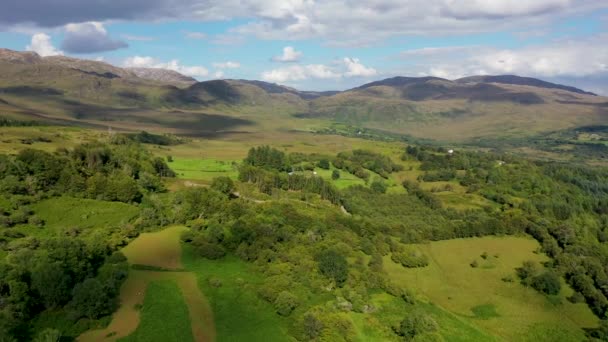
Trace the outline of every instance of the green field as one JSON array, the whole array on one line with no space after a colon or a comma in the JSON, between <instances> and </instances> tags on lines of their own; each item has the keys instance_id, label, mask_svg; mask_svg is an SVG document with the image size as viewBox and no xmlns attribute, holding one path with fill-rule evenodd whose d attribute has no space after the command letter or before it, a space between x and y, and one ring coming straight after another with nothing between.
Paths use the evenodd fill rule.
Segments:
<instances>
[{"instance_id":1,"label":"green field","mask_svg":"<svg viewBox=\"0 0 608 342\"><path fill-rule=\"evenodd\" d=\"M45 221L45 228L55 232L65 229L78 227L84 230L93 228L114 226L127 223L139 213L139 209L136 206L118 202L112 202L70 197L58 197L42 201L32 206L38 216Z\"/></svg>"},{"instance_id":2,"label":"green field","mask_svg":"<svg viewBox=\"0 0 608 342\"><path fill-rule=\"evenodd\" d=\"M538 243L532 239L513 237L484 237L433 242L414 246L429 257L430 263L428 267L417 269L407 269L391 261L390 257L385 257L385 269L397 283L414 290L422 298L435 305L451 312L465 321L492 335L511 341L570 341L585 339L583 328L596 326L598 320L584 303L572 304L565 298L572 294L572 290L564 286L560 295L552 298L540 294L536 291L519 284L514 270L527 260L542 261L548 260L544 255L532 253L538 248ZM473 269L469 264L475 260L479 263L479 267ZM501 279L511 276L514 282L506 282ZM480 256L485 252L490 256L485 260Z\"/></svg>"},{"instance_id":3,"label":"green field","mask_svg":"<svg viewBox=\"0 0 608 342\"><path fill-rule=\"evenodd\" d=\"M195 273L198 280L198 284L208 299L213 313L218 342L229 341L289 341L287 330L287 322L278 316L271 305L261 300L255 293L256 285L262 282L261 275L252 270L252 266L233 256L228 256L223 259L214 261L193 256L193 251L186 245L184 248L183 261L186 270ZM219 280L222 286L216 287L210 284L210 279Z\"/></svg>"},{"instance_id":4,"label":"green field","mask_svg":"<svg viewBox=\"0 0 608 342\"><path fill-rule=\"evenodd\" d=\"M171 168L176 172L178 178L190 180L196 180L211 181L213 178L221 176L227 176L236 179L238 172L232 161L225 161L213 159L195 159L175 158L173 161L168 163Z\"/></svg>"},{"instance_id":5,"label":"green field","mask_svg":"<svg viewBox=\"0 0 608 342\"><path fill-rule=\"evenodd\" d=\"M190 320L187 306L175 281L165 281L153 281L147 286L145 297L141 311L141 320L135 332L127 337L117 340L124 342L135 342L139 341L143 342L188 341L193 341L193 337L190 325Z\"/></svg>"}]
</instances>

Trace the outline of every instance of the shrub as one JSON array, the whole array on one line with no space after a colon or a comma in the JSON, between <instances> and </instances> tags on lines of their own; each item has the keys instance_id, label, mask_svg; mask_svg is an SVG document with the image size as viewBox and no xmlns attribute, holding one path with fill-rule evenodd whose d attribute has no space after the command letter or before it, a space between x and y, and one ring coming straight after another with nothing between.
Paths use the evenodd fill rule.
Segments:
<instances>
[{"instance_id":1,"label":"shrub","mask_svg":"<svg viewBox=\"0 0 608 342\"><path fill-rule=\"evenodd\" d=\"M415 311L407 316L404 320L401 321L398 331L398 333L406 339L406 340L410 340L420 335L430 333L435 333L438 329L438 325L434 319L428 315L424 313L419 311Z\"/></svg>"},{"instance_id":2,"label":"shrub","mask_svg":"<svg viewBox=\"0 0 608 342\"><path fill-rule=\"evenodd\" d=\"M425 267L429 265L428 259L425 255L418 252L408 251L403 252L395 252L391 255L391 259L395 262L399 263L403 266L407 268L414 268Z\"/></svg>"},{"instance_id":3,"label":"shrub","mask_svg":"<svg viewBox=\"0 0 608 342\"><path fill-rule=\"evenodd\" d=\"M217 191L226 195L229 195L236 190L234 183L231 178L223 176L222 177L218 177L214 178L211 184L212 189Z\"/></svg>"},{"instance_id":4,"label":"shrub","mask_svg":"<svg viewBox=\"0 0 608 342\"><path fill-rule=\"evenodd\" d=\"M298 306L298 298L294 295L287 291L282 291L277 297L274 302L274 306L276 311L279 315L285 316L289 316L294 309Z\"/></svg>"},{"instance_id":5,"label":"shrub","mask_svg":"<svg viewBox=\"0 0 608 342\"><path fill-rule=\"evenodd\" d=\"M321 159L317 164L318 167L324 169L328 170L330 168L330 164L329 160L325 159Z\"/></svg>"},{"instance_id":6,"label":"shrub","mask_svg":"<svg viewBox=\"0 0 608 342\"><path fill-rule=\"evenodd\" d=\"M558 275L551 271L548 271L532 278L531 282L531 286L538 291L551 295L556 295L560 292L561 288L561 283Z\"/></svg>"},{"instance_id":7,"label":"shrub","mask_svg":"<svg viewBox=\"0 0 608 342\"><path fill-rule=\"evenodd\" d=\"M382 193L386 193L387 189L387 186L384 181L380 180L374 180L371 184L371 188L374 192L384 194Z\"/></svg>"},{"instance_id":8,"label":"shrub","mask_svg":"<svg viewBox=\"0 0 608 342\"><path fill-rule=\"evenodd\" d=\"M319 270L322 274L334 280L338 286L342 286L342 285L346 280L348 276L348 264L345 257L336 251L334 250L325 250L317 256L317 259Z\"/></svg>"},{"instance_id":9,"label":"shrub","mask_svg":"<svg viewBox=\"0 0 608 342\"><path fill-rule=\"evenodd\" d=\"M333 180L336 180L340 178L340 172L337 170L333 170L331 176Z\"/></svg>"}]
</instances>

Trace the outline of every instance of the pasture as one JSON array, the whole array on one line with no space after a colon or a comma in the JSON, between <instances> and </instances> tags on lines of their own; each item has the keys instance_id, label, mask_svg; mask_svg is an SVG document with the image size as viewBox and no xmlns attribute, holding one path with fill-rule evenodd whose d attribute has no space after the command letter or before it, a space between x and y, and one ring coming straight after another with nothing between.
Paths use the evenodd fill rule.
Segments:
<instances>
[{"instance_id":1,"label":"pasture","mask_svg":"<svg viewBox=\"0 0 608 342\"><path fill-rule=\"evenodd\" d=\"M433 242L413 246L429 258L430 264L426 268L406 269L385 256L384 265L385 269L397 284L414 290L418 296L435 305L452 313L461 319L490 334L506 340L528 341L571 341L584 339L583 328L596 326L598 320L584 303L572 304L565 298L572 294L572 290L563 284L560 295L548 297L520 284L515 273L515 268L520 267L524 261L530 260L541 262L549 260L545 255L535 253L539 246L537 242L528 238L512 237L484 237ZM479 266L474 268L469 265L476 260ZM480 256L485 253L489 256L485 259ZM509 277L512 281L503 281Z\"/></svg>"},{"instance_id":2,"label":"pasture","mask_svg":"<svg viewBox=\"0 0 608 342\"><path fill-rule=\"evenodd\" d=\"M170 340L189 341L215 341L215 332L213 322L213 315L205 298L197 285L197 279L193 273L178 271L182 268L179 235L187 228L178 226L174 226L158 232L143 234L122 250L132 266L146 266L152 269L163 269L158 271L131 269L128 278L121 288L119 309L113 314L111 322L103 329L89 331L79 336L78 341L114 341L119 339L123 341L166 341Z\"/></svg>"},{"instance_id":3,"label":"pasture","mask_svg":"<svg viewBox=\"0 0 608 342\"><path fill-rule=\"evenodd\" d=\"M277 315L272 305L259 298L256 293L257 285L262 282L262 275L256 272L252 266L234 256L229 255L220 260L209 260L194 256L194 251L188 246L184 246L183 262L186 270L195 274L198 281L198 285L206 295L213 312L217 341L247 341L251 342L260 341L289 341L287 330L287 320Z\"/></svg>"}]
</instances>

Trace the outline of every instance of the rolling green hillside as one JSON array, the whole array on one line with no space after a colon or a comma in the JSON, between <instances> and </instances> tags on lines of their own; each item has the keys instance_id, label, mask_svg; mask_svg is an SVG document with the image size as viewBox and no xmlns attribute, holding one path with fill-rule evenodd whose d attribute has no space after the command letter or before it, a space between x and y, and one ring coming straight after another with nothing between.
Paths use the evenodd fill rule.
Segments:
<instances>
[{"instance_id":1,"label":"rolling green hillside","mask_svg":"<svg viewBox=\"0 0 608 342\"><path fill-rule=\"evenodd\" d=\"M398 77L370 83L344 92L303 92L289 87L258 81L236 80L216 80L194 83L171 72L123 69L101 62L80 60L64 57L40 57L34 53L0 50L0 115L13 119L50 122L56 124L127 130L144 129L185 135L206 136L229 132L259 132L322 129L338 123L445 142L469 142L484 139L521 139L555 131L604 124L608 115L607 99L575 88L517 76L478 76L453 81L432 77L413 78Z\"/></svg>"}]
</instances>

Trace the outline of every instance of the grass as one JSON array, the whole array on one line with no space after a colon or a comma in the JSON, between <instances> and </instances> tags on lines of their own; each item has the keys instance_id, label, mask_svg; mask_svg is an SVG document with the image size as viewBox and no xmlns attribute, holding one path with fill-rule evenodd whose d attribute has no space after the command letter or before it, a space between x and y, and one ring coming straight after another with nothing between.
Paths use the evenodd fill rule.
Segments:
<instances>
[{"instance_id":1,"label":"grass","mask_svg":"<svg viewBox=\"0 0 608 342\"><path fill-rule=\"evenodd\" d=\"M255 272L250 265L233 256L228 256L220 260L209 260L194 256L192 248L184 246L183 262L186 270L195 273L198 280L198 285L203 291L208 299L213 312L218 342L229 341L289 341L287 333L286 321L276 314L272 306L259 298L255 293L255 286L262 280L260 275ZM218 279L223 284L219 287L214 287L209 284L209 278Z\"/></svg>"},{"instance_id":2,"label":"grass","mask_svg":"<svg viewBox=\"0 0 608 342\"><path fill-rule=\"evenodd\" d=\"M536 341L553 341L550 335L544 335L538 332L535 327L552 327L561 331L572 340L584 340L583 328L597 326L597 319L585 304L572 304L565 299L572 293L571 289L565 286L557 300L543 295L530 288L526 288L517 282L505 282L500 279L509 276L515 277L515 268L520 266L525 260L534 260L540 262L549 260L543 255L533 253L538 247L538 243L531 239L515 237L485 237L483 238L462 239L434 242L414 246L430 258L430 266L419 269L406 269L390 260L390 257L385 258L385 269L397 284L415 290L420 297L458 316L490 334L506 340L526 340L536 336ZM481 266L473 269L469 263L476 259ZM485 251L491 256L486 260L480 257Z\"/></svg>"},{"instance_id":3,"label":"grass","mask_svg":"<svg viewBox=\"0 0 608 342\"><path fill-rule=\"evenodd\" d=\"M166 270L173 270L182 268L181 261L180 235L186 228L182 226L173 226L157 232L149 233L143 233L136 239L122 250L131 265L144 265L150 267L157 267Z\"/></svg>"},{"instance_id":4,"label":"grass","mask_svg":"<svg viewBox=\"0 0 608 342\"><path fill-rule=\"evenodd\" d=\"M236 179L238 175L238 172L232 161L226 161L214 159L198 159L174 158L173 162L169 162L168 164L176 173L178 178L193 180L198 180L211 181L213 178L221 176L227 176L231 178Z\"/></svg>"},{"instance_id":5,"label":"grass","mask_svg":"<svg viewBox=\"0 0 608 342\"><path fill-rule=\"evenodd\" d=\"M196 278L192 272L174 272L181 267L181 247L179 241L179 235L186 227L174 226L158 232L143 234L122 250L132 267L126 281L121 288L120 298L121 304L118 310L113 314L111 322L103 329L89 331L79 337L81 341L113 340L128 336L127 341L183 341L175 338L187 336L183 329L190 331L185 340L213 341L215 337L213 322L213 315L205 298L199 289ZM170 335L156 335L154 330L158 321L163 321L164 328ZM170 285L157 286L158 283ZM180 303L178 309L174 306ZM179 311L174 315L174 309ZM181 335L176 335L178 330Z\"/></svg>"},{"instance_id":6,"label":"grass","mask_svg":"<svg viewBox=\"0 0 608 342\"><path fill-rule=\"evenodd\" d=\"M138 214L139 210L136 206L118 202L111 202L87 199L68 197L58 197L45 200L32 205L33 210L41 219L45 221L45 228L53 232L58 232L64 229L77 227L85 230L92 228L100 228L118 225L128 222Z\"/></svg>"},{"instance_id":7,"label":"grass","mask_svg":"<svg viewBox=\"0 0 608 342\"><path fill-rule=\"evenodd\" d=\"M180 292L178 285L173 281L167 280L162 281L152 281L148 286L141 311L141 320L136 330L129 336L118 340L118 341L129 342L143 341L150 342L156 341L160 342L171 341L194 341L191 328L188 309Z\"/></svg>"}]
</instances>

